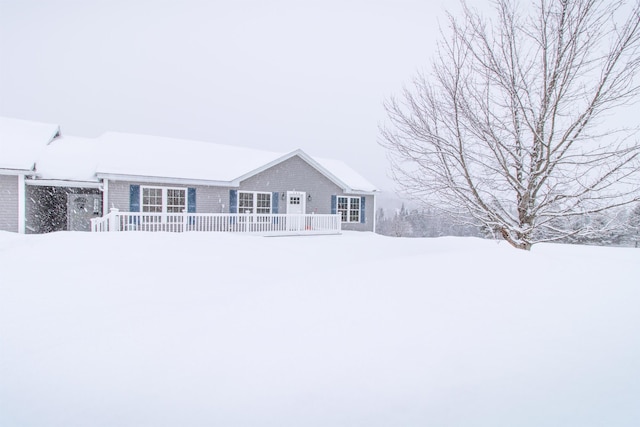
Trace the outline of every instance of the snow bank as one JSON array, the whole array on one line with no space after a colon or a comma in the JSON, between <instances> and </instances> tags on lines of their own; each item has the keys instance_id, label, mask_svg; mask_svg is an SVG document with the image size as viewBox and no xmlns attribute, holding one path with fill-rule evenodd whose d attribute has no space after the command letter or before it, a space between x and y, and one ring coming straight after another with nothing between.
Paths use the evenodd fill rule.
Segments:
<instances>
[{"instance_id":1,"label":"snow bank","mask_svg":"<svg viewBox=\"0 0 640 427\"><path fill-rule=\"evenodd\" d=\"M365 233L289 238L193 233L61 233L28 236L0 233L0 425L131 426L217 425L222 426L636 426L640 421L640 313L640 250L539 244L529 253L514 250L504 244L470 238L394 239Z\"/></svg>"}]
</instances>

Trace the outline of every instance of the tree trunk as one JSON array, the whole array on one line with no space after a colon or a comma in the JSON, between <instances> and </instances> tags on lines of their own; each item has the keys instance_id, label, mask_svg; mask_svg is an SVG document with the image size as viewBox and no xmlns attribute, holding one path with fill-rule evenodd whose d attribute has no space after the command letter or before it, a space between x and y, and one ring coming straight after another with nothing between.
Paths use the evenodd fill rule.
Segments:
<instances>
[{"instance_id":1,"label":"tree trunk","mask_svg":"<svg viewBox=\"0 0 640 427\"><path fill-rule=\"evenodd\" d=\"M512 237L510 232L506 228L501 229L501 233L504 239L514 247L518 249L521 249L529 251L532 247L532 243L524 236L520 236L518 232L516 238Z\"/></svg>"}]
</instances>

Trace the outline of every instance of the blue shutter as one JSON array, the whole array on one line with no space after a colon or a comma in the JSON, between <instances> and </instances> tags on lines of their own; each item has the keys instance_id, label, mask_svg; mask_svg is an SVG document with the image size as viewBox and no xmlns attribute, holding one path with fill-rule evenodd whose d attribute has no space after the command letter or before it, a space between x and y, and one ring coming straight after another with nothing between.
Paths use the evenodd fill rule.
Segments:
<instances>
[{"instance_id":1,"label":"blue shutter","mask_svg":"<svg viewBox=\"0 0 640 427\"><path fill-rule=\"evenodd\" d=\"M196 213L196 189L194 188L188 188L187 191L187 212L190 213ZM196 220L195 216L190 216L189 215L188 220L189 225L194 225Z\"/></svg>"},{"instance_id":2,"label":"blue shutter","mask_svg":"<svg viewBox=\"0 0 640 427\"><path fill-rule=\"evenodd\" d=\"M238 197L237 190L230 190L229 203L229 213L234 214L236 214L238 210ZM232 217L231 219L230 217L230 224L236 224L235 217Z\"/></svg>"},{"instance_id":3,"label":"blue shutter","mask_svg":"<svg viewBox=\"0 0 640 427\"><path fill-rule=\"evenodd\" d=\"M130 185L130 212L140 212L140 185Z\"/></svg>"},{"instance_id":4,"label":"blue shutter","mask_svg":"<svg viewBox=\"0 0 640 427\"><path fill-rule=\"evenodd\" d=\"M274 214L279 214L279 192L273 192L272 195L272 208L271 213ZM278 224L278 218L274 217L272 221L273 224Z\"/></svg>"},{"instance_id":5,"label":"blue shutter","mask_svg":"<svg viewBox=\"0 0 640 427\"><path fill-rule=\"evenodd\" d=\"M187 212L190 213L195 213L196 211L196 189L194 188L188 188L187 201Z\"/></svg>"},{"instance_id":6,"label":"blue shutter","mask_svg":"<svg viewBox=\"0 0 640 427\"><path fill-rule=\"evenodd\" d=\"M365 211L366 213L365 204L365 196L361 197L360 212L360 223L365 223Z\"/></svg>"},{"instance_id":7,"label":"blue shutter","mask_svg":"<svg viewBox=\"0 0 640 427\"><path fill-rule=\"evenodd\" d=\"M237 190L230 190L229 212L232 213L237 213L238 203L238 199Z\"/></svg>"},{"instance_id":8,"label":"blue shutter","mask_svg":"<svg viewBox=\"0 0 640 427\"><path fill-rule=\"evenodd\" d=\"M336 195L332 195L331 198L331 214L336 214L337 212L337 197Z\"/></svg>"}]
</instances>

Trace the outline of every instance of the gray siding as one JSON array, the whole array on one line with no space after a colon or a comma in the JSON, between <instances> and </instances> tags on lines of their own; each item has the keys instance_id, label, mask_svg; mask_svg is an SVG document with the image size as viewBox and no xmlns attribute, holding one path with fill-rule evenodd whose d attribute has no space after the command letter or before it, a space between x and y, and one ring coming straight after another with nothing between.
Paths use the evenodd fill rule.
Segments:
<instances>
[{"instance_id":1,"label":"gray siding","mask_svg":"<svg viewBox=\"0 0 640 427\"><path fill-rule=\"evenodd\" d=\"M335 184L301 158L296 156L245 180L240 183L239 191L258 191L282 193L288 191L302 191L311 196L311 201L306 201L306 213L331 214L331 196L336 195L356 195L344 193L340 187ZM117 208L121 211L130 211L130 184L184 188L196 188L196 213L229 213L229 192L230 188L224 187L181 185L123 181L109 181L108 200L105 204L105 208ZM374 196L368 195L365 201L365 223L343 223L343 230L373 231L374 209ZM279 213L286 213L286 202L280 200L278 204Z\"/></svg>"},{"instance_id":2,"label":"gray siding","mask_svg":"<svg viewBox=\"0 0 640 427\"><path fill-rule=\"evenodd\" d=\"M11 175L0 175L0 230L4 231L19 232L18 215L18 177Z\"/></svg>"},{"instance_id":3,"label":"gray siding","mask_svg":"<svg viewBox=\"0 0 640 427\"><path fill-rule=\"evenodd\" d=\"M222 187L164 184L139 182L121 181L109 181L108 188L108 197L109 199L105 205L105 214L111 208L115 207L121 211L129 211L130 207L130 202L129 197L131 184L146 186L182 188L196 188L196 213L222 213L229 212L229 189Z\"/></svg>"},{"instance_id":4,"label":"gray siding","mask_svg":"<svg viewBox=\"0 0 640 427\"><path fill-rule=\"evenodd\" d=\"M241 182L239 191L266 191L270 192L303 191L311 196L311 201L306 201L306 213L331 214L331 195L355 195L342 192L341 188L335 184L300 157L295 156L287 160ZM373 231L374 207L374 196L368 195L365 202L365 223L342 223L342 230ZM280 213L286 213L286 202L281 200L278 205Z\"/></svg>"},{"instance_id":5,"label":"gray siding","mask_svg":"<svg viewBox=\"0 0 640 427\"><path fill-rule=\"evenodd\" d=\"M306 213L331 214L331 195L341 194L341 189L297 155L256 175L241 182L239 191L265 191L282 193L288 191L304 191L313 198L306 202ZM279 213L286 213L286 203L282 200L279 204Z\"/></svg>"}]
</instances>

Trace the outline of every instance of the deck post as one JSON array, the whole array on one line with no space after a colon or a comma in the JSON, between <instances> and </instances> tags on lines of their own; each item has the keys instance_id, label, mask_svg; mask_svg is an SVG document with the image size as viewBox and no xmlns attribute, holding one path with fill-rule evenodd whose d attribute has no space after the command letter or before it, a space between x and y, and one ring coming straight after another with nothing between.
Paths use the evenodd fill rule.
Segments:
<instances>
[{"instance_id":1,"label":"deck post","mask_svg":"<svg viewBox=\"0 0 640 427\"><path fill-rule=\"evenodd\" d=\"M112 206L109 211L109 231L120 231L118 225L118 220L117 222L119 210L118 208L113 208Z\"/></svg>"},{"instance_id":2,"label":"deck post","mask_svg":"<svg viewBox=\"0 0 640 427\"><path fill-rule=\"evenodd\" d=\"M183 209L183 220L182 231L184 232L188 231L188 213L186 209Z\"/></svg>"}]
</instances>

